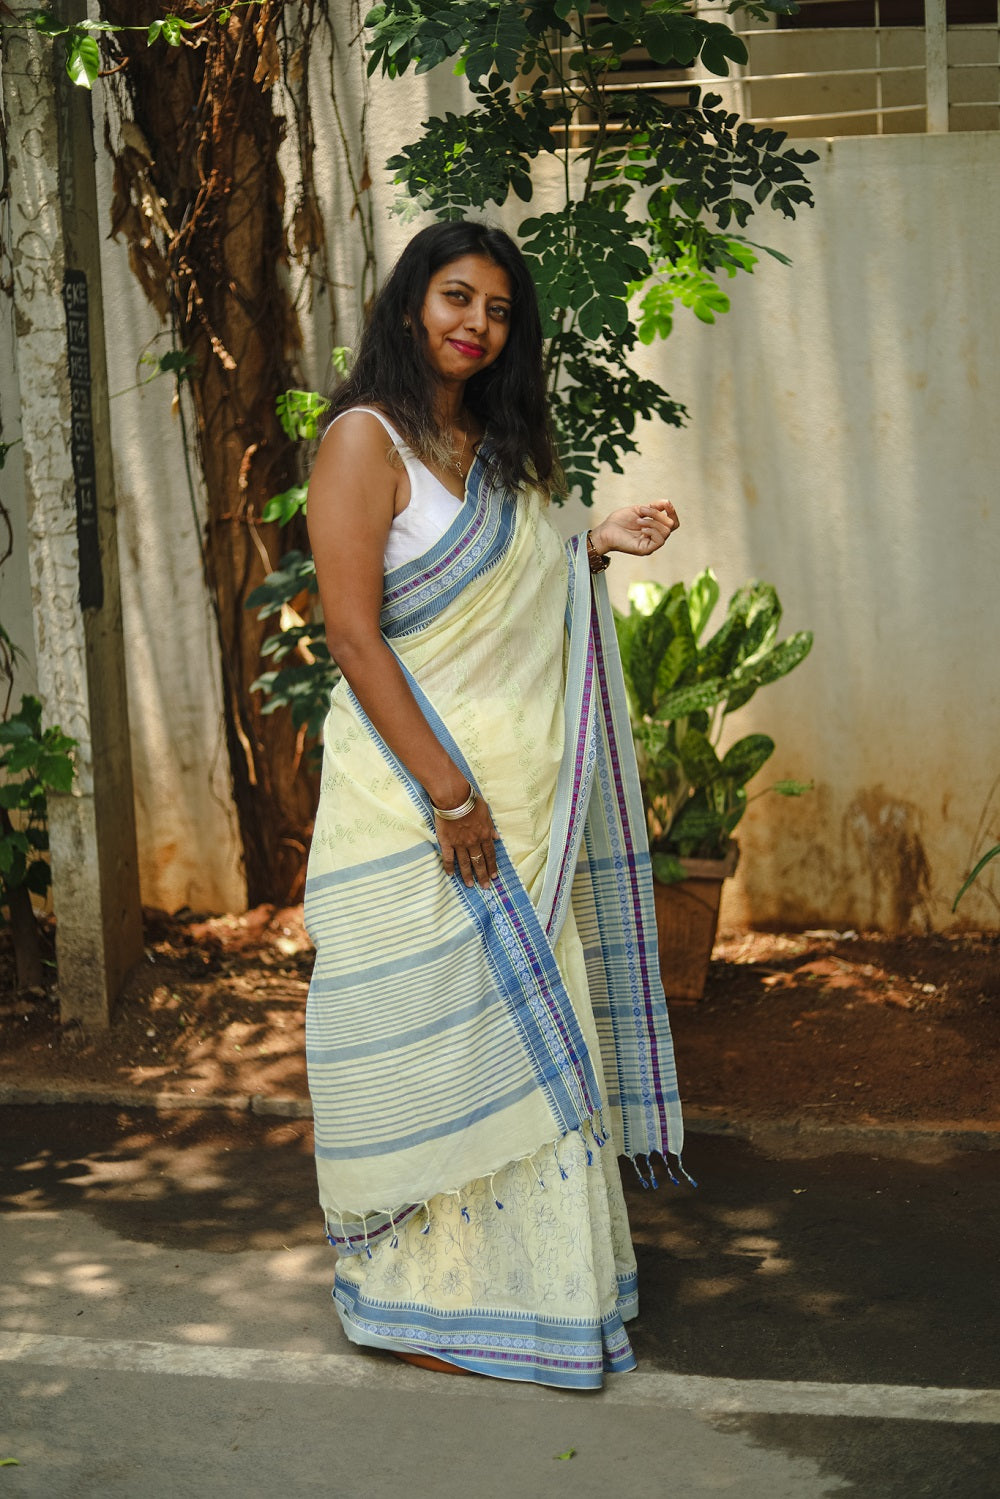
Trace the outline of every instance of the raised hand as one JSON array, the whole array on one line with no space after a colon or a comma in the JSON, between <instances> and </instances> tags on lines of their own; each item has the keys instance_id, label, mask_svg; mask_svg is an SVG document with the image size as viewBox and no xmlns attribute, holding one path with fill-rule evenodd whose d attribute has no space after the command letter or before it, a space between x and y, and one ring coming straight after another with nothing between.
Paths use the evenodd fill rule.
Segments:
<instances>
[{"instance_id":1,"label":"raised hand","mask_svg":"<svg viewBox=\"0 0 1000 1499\"><path fill-rule=\"evenodd\" d=\"M642 556L650 555L660 548L680 523L672 503L667 500L656 500L647 503L624 507L614 512L591 531L591 544L594 551L602 554L613 551Z\"/></svg>"}]
</instances>

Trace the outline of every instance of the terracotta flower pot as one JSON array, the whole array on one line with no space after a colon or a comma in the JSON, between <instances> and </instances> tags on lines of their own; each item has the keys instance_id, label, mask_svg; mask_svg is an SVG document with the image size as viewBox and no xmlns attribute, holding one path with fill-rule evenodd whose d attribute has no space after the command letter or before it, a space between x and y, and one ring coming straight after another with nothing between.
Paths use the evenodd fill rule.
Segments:
<instances>
[{"instance_id":1,"label":"terracotta flower pot","mask_svg":"<svg viewBox=\"0 0 1000 1499\"><path fill-rule=\"evenodd\" d=\"M686 879L670 884L664 884L654 879L654 893L661 978L667 998L695 1000L702 998L717 928L722 881L735 871L739 852L737 844L731 840L726 857L717 860L680 859L686 873Z\"/></svg>"}]
</instances>

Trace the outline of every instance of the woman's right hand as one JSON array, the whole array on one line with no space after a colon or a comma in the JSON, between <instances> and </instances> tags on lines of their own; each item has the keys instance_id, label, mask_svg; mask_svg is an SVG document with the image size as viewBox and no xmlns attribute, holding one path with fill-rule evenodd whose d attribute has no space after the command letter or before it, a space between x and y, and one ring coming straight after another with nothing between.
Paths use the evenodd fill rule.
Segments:
<instances>
[{"instance_id":1,"label":"woman's right hand","mask_svg":"<svg viewBox=\"0 0 1000 1499\"><path fill-rule=\"evenodd\" d=\"M484 888L498 875L494 840L497 834L487 802L480 796L472 810L461 819L450 820L435 816L435 826L445 870L449 876L457 873L469 889L477 882Z\"/></svg>"}]
</instances>

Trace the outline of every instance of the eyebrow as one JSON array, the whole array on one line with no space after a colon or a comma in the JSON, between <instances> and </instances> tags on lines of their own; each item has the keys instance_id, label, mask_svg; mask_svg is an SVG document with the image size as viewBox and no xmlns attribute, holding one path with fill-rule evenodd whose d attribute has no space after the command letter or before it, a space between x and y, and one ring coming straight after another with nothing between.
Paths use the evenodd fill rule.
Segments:
<instances>
[{"instance_id":1,"label":"eyebrow","mask_svg":"<svg viewBox=\"0 0 1000 1499\"><path fill-rule=\"evenodd\" d=\"M446 279L445 285L450 284L459 286L471 292L475 292L476 288L471 284L466 282L458 277L451 277ZM495 301L503 301L509 304L512 303L512 298L502 294L494 294L488 299Z\"/></svg>"}]
</instances>

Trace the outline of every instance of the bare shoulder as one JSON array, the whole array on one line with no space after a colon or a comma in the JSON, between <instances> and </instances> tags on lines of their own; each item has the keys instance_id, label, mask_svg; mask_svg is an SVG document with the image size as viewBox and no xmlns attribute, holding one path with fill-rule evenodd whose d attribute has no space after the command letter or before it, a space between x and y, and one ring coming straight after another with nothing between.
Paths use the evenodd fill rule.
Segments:
<instances>
[{"instance_id":1,"label":"bare shoulder","mask_svg":"<svg viewBox=\"0 0 1000 1499\"><path fill-rule=\"evenodd\" d=\"M390 462L393 446L392 438L376 416L364 410L349 410L332 423L322 439L311 473L309 487L310 505L316 497L324 504L329 500L344 500L352 497L378 501L384 499L392 506L398 482L399 467Z\"/></svg>"},{"instance_id":2,"label":"bare shoulder","mask_svg":"<svg viewBox=\"0 0 1000 1499\"><path fill-rule=\"evenodd\" d=\"M316 461L317 466L321 459L332 460L340 464L364 463L369 464L381 458L388 466L388 457L394 445L391 436L377 416L372 411L363 409L349 409L331 423L321 441Z\"/></svg>"}]
</instances>

